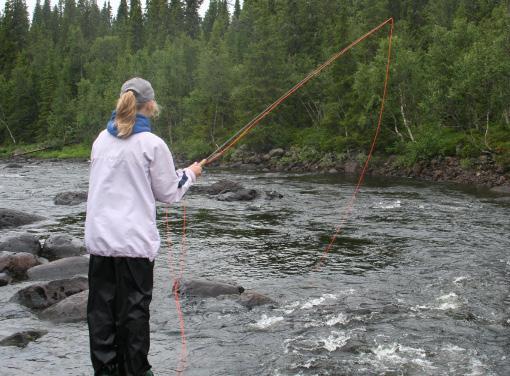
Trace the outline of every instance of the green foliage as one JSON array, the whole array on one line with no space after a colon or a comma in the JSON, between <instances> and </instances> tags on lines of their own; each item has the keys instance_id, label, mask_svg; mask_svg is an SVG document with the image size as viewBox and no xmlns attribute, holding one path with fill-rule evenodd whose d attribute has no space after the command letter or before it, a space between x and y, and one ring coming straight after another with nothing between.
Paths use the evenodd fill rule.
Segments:
<instances>
[{"instance_id":1,"label":"green foliage","mask_svg":"<svg viewBox=\"0 0 510 376\"><path fill-rule=\"evenodd\" d=\"M419 161L427 161L439 156L442 157L456 155L457 147L465 138L463 134L448 128L435 125L427 125L420 128L416 133L416 142L406 142L401 145L401 149L402 154L399 160L403 165L410 166Z\"/></svg>"},{"instance_id":2,"label":"green foliage","mask_svg":"<svg viewBox=\"0 0 510 376\"><path fill-rule=\"evenodd\" d=\"M143 10L140 0L123 0L116 10L105 3L100 10L94 0L61 0L52 9L50 0L40 1L34 10L32 24L28 20L26 0L7 0L0 16L0 145L12 145L12 137L22 143L78 141L88 145L105 125L114 107L122 81L139 75L151 81L163 111L155 123L155 131L169 142L172 150L194 159L206 156L314 68L387 17L394 16L396 21L388 94L377 151L397 154L404 165L443 156L459 156L465 165L482 153L490 155L500 165L510 167L510 16L506 2L481 0L368 1L352 2L337 0L305 1L297 0L243 1L211 0L203 20L198 13L202 0L148 0ZM329 165L340 155L365 156L374 133L380 106L388 47L387 28L383 28L375 35L363 41L295 94L261 122L241 144L249 151L265 152L275 147L292 149L291 158Z\"/></svg>"}]
</instances>

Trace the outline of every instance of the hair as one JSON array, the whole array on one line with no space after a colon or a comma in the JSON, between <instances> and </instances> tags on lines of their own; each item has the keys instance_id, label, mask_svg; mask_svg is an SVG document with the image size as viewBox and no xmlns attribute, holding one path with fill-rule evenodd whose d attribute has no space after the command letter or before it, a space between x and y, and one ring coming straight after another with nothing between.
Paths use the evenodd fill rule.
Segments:
<instances>
[{"instance_id":1,"label":"hair","mask_svg":"<svg viewBox=\"0 0 510 376\"><path fill-rule=\"evenodd\" d=\"M117 129L117 136L122 138L127 137L131 134L133 128L136 120L136 116L137 108L135 94L131 91L127 91L121 95L117 102L116 108L116 112L115 121Z\"/></svg>"},{"instance_id":2,"label":"hair","mask_svg":"<svg viewBox=\"0 0 510 376\"><path fill-rule=\"evenodd\" d=\"M149 117L157 117L160 112L159 106L154 100L144 103L137 104L135 94L130 90L121 95L117 102L115 121L117 129L117 136L121 138L125 138L131 135L136 119L136 113L151 104Z\"/></svg>"}]
</instances>

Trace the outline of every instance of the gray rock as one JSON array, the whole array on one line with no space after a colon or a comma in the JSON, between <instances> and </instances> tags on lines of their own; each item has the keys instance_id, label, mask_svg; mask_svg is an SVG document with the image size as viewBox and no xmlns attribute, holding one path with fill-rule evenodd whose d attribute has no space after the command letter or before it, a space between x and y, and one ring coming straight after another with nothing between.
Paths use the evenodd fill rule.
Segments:
<instances>
[{"instance_id":1,"label":"gray rock","mask_svg":"<svg viewBox=\"0 0 510 376\"><path fill-rule=\"evenodd\" d=\"M29 331L24 331L16 333L5 338L0 341L0 346L16 346L22 348L26 347L30 341L34 341L48 333L46 330L27 330Z\"/></svg>"},{"instance_id":2,"label":"gray rock","mask_svg":"<svg viewBox=\"0 0 510 376\"><path fill-rule=\"evenodd\" d=\"M4 286L10 284L12 281L12 277L7 273L0 273L0 286Z\"/></svg>"},{"instance_id":3,"label":"gray rock","mask_svg":"<svg viewBox=\"0 0 510 376\"><path fill-rule=\"evenodd\" d=\"M244 292L244 288L240 286L207 280L193 279L195 280L182 280L173 286L173 292L178 287L178 294L191 297L217 297L221 295L238 295Z\"/></svg>"},{"instance_id":4,"label":"gray rock","mask_svg":"<svg viewBox=\"0 0 510 376\"><path fill-rule=\"evenodd\" d=\"M24 213L22 212L10 209L0 208L0 229L8 228L13 227L17 227L29 224L44 219L43 217L37 215Z\"/></svg>"},{"instance_id":5,"label":"gray rock","mask_svg":"<svg viewBox=\"0 0 510 376\"><path fill-rule=\"evenodd\" d=\"M494 202L506 204L510 204L510 197L500 197L493 199Z\"/></svg>"},{"instance_id":6,"label":"gray rock","mask_svg":"<svg viewBox=\"0 0 510 376\"><path fill-rule=\"evenodd\" d=\"M25 279L27 270L39 264L38 258L34 255L29 253L24 252L14 253L4 251L0 256L0 271L8 271L11 276L16 279Z\"/></svg>"},{"instance_id":7,"label":"gray rock","mask_svg":"<svg viewBox=\"0 0 510 376\"><path fill-rule=\"evenodd\" d=\"M80 191L76 192L66 192L58 193L55 198L54 201L55 205L76 205L87 201L88 192L86 191Z\"/></svg>"},{"instance_id":8,"label":"gray rock","mask_svg":"<svg viewBox=\"0 0 510 376\"><path fill-rule=\"evenodd\" d=\"M358 162L356 161L348 161L344 163L344 171L347 173L356 173L360 168L360 166Z\"/></svg>"},{"instance_id":9,"label":"gray rock","mask_svg":"<svg viewBox=\"0 0 510 376\"><path fill-rule=\"evenodd\" d=\"M285 151L284 150L280 148L275 148L277 149L272 149L268 154L269 158L277 158L282 157L285 153Z\"/></svg>"},{"instance_id":10,"label":"gray rock","mask_svg":"<svg viewBox=\"0 0 510 376\"><path fill-rule=\"evenodd\" d=\"M88 279L82 276L78 276L73 278L57 280L46 283L40 283L29 286L17 292L13 300L31 309L44 309L72 295L88 289Z\"/></svg>"},{"instance_id":11,"label":"gray rock","mask_svg":"<svg viewBox=\"0 0 510 376\"><path fill-rule=\"evenodd\" d=\"M278 199L283 198L283 195L281 193L274 191L265 191L266 195L266 198L270 200L274 199Z\"/></svg>"},{"instance_id":12,"label":"gray rock","mask_svg":"<svg viewBox=\"0 0 510 376\"><path fill-rule=\"evenodd\" d=\"M27 271L28 278L31 280L52 280L71 277L77 275L86 275L88 272L89 259L87 257L79 256L70 257L54 261L31 268Z\"/></svg>"},{"instance_id":13,"label":"gray rock","mask_svg":"<svg viewBox=\"0 0 510 376\"><path fill-rule=\"evenodd\" d=\"M8 268L10 264L12 259L13 253L3 251L0 255L0 272L6 270L8 270Z\"/></svg>"},{"instance_id":14,"label":"gray rock","mask_svg":"<svg viewBox=\"0 0 510 376\"><path fill-rule=\"evenodd\" d=\"M35 235L29 234L24 234L8 237L0 241L0 251L6 251L15 253L22 252L30 253L35 255L39 254L41 247L39 240Z\"/></svg>"},{"instance_id":15,"label":"gray rock","mask_svg":"<svg viewBox=\"0 0 510 376\"><path fill-rule=\"evenodd\" d=\"M240 189L240 190L233 192L229 192L218 195L217 199L220 201L250 201L254 199L258 196L258 192L256 190L252 189Z\"/></svg>"},{"instance_id":16,"label":"gray rock","mask_svg":"<svg viewBox=\"0 0 510 376\"><path fill-rule=\"evenodd\" d=\"M257 306L267 305L271 305L276 306L277 302L265 295L252 291L246 291L241 294L238 299L239 303L249 309L251 309Z\"/></svg>"},{"instance_id":17,"label":"gray rock","mask_svg":"<svg viewBox=\"0 0 510 376\"><path fill-rule=\"evenodd\" d=\"M242 185L236 182L228 180L221 180L209 186L193 186L192 190L199 193L203 193L213 195L217 195L229 192L234 192L243 189Z\"/></svg>"},{"instance_id":18,"label":"gray rock","mask_svg":"<svg viewBox=\"0 0 510 376\"><path fill-rule=\"evenodd\" d=\"M50 260L54 260L67 257L76 256L82 255L86 253L86 249L83 241L66 234L58 234L54 235L51 235L45 242L40 255Z\"/></svg>"},{"instance_id":19,"label":"gray rock","mask_svg":"<svg viewBox=\"0 0 510 376\"><path fill-rule=\"evenodd\" d=\"M492 188L490 191L497 194L506 195L510 195L510 185L500 185L502 186L497 186Z\"/></svg>"},{"instance_id":20,"label":"gray rock","mask_svg":"<svg viewBox=\"0 0 510 376\"><path fill-rule=\"evenodd\" d=\"M6 165L5 164L5 168L22 168L23 166L23 165L16 163L11 163Z\"/></svg>"},{"instance_id":21,"label":"gray rock","mask_svg":"<svg viewBox=\"0 0 510 376\"><path fill-rule=\"evenodd\" d=\"M42 311L39 316L42 319L58 323L63 323L83 321L86 320L88 293L88 289L79 293L72 295Z\"/></svg>"}]
</instances>

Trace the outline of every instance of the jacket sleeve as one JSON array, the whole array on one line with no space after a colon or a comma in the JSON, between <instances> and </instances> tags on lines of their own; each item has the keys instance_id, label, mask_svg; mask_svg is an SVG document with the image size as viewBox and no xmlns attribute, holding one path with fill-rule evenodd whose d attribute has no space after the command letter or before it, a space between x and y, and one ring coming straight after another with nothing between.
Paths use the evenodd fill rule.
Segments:
<instances>
[{"instance_id":1,"label":"jacket sleeve","mask_svg":"<svg viewBox=\"0 0 510 376\"><path fill-rule=\"evenodd\" d=\"M162 142L155 146L153 157L149 166L149 172L151 180L151 186L155 199L158 201L170 204L171 203L180 201L186 192L195 181L197 176L189 169L180 169L176 171L171 153L166 144Z\"/></svg>"}]
</instances>

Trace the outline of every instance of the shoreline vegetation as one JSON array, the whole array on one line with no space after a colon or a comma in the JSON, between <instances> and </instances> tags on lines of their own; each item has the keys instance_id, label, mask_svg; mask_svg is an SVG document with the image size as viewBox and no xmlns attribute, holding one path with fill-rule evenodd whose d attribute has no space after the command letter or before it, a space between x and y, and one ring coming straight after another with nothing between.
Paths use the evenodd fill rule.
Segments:
<instances>
[{"instance_id":1,"label":"shoreline vegetation","mask_svg":"<svg viewBox=\"0 0 510 376\"><path fill-rule=\"evenodd\" d=\"M493 193L505 195L510 195L510 173L504 166L500 165L488 154L483 154L475 158L461 158L457 156L435 156L427 160L418 160L413 163L408 163L408 157L404 155L386 154L380 154L376 151L368 167L368 174L374 176L411 178L425 181L448 182L487 188ZM223 159L214 163L212 167L225 168L265 172L278 172L285 171L309 173L324 173L335 174L339 173L358 174L366 158L365 153L351 154L322 153L312 148L292 147L288 149L278 148L273 149L266 153L258 153L248 150L245 144L227 154ZM46 150L30 152L44 147L40 145L26 145L19 147L0 147L0 161L17 163L23 160L37 159L42 160L88 160L90 155L90 146L86 144L76 144L60 147L52 147ZM182 154L177 152L175 156L179 164L189 163L191 160Z\"/></svg>"},{"instance_id":2,"label":"shoreline vegetation","mask_svg":"<svg viewBox=\"0 0 510 376\"><path fill-rule=\"evenodd\" d=\"M508 1L467 0L449 1L437 0L353 1L331 0L312 1L282 0L241 1L211 0L205 15L199 17L200 0L150 0L144 8L139 0L123 1L114 10L106 2L101 9L95 1L66 0L53 7L49 0L37 2L30 21L26 0L7 0L0 14L0 148L8 155L14 145L60 146L26 156L53 158L88 158L88 148L111 116L122 83L137 75L151 82L162 111L153 124L155 132L167 142L174 154L188 160L200 160L294 85L344 47L392 16L394 20L390 74L380 134L372 167L374 172L439 180L457 180L490 186L507 185L510 168L510 7ZM258 168L286 168L316 171L343 170L345 164L362 163L377 125L388 52L387 25L353 48L285 101L242 141L243 148L221 162L225 165L246 164L245 159L260 158L277 149L285 150L279 163ZM77 145L60 147L74 141Z\"/></svg>"}]
</instances>

